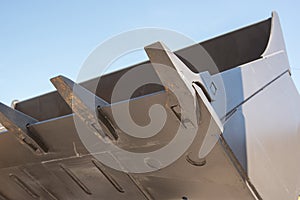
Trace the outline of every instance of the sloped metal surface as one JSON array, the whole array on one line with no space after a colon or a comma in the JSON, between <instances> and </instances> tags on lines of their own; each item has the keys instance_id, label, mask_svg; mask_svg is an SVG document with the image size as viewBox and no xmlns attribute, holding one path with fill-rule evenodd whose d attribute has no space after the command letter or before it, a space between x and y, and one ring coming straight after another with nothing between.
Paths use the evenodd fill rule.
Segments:
<instances>
[{"instance_id":1,"label":"sloped metal surface","mask_svg":"<svg viewBox=\"0 0 300 200\"><path fill-rule=\"evenodd\" d=\"M207 164L202 167L192 166L186 159L185 154L172 165L153 173L137 174L130 174L113 170L99 163L89 153L81 143L75 129L73 115L66 116L41 122L31 125L31 129L39 133L49 149L49 153L41 156L34 154L15 139L10 132L1 135L1 160L6 162L1 162L0 191L3 197L7 199L120 199L180 199L185 196L191 199L223 198L228 199L253 199L252 195L226 153L221 143L217 144L213 151L207 158ZM141 139L131 138L121 133L118 143L122 148L137 152L150 151L168 142L172 137L179 122L170 108L167 126L157 136L146 142ZM164 103L166 93L159 93L132 101L134 111L141 113L146 112L148 103ZM209 122L207 118L203 117L201 130L205 130ZM198 149L196 142L189 150ZM196 141L202 141L200 132ZM141 121L141 115L134 116ZM87 132L92 130L86 128ZM83 122L82 127L86 127ZM110 108L107 108L108 114Z\"/></svg>"}]
</instances>

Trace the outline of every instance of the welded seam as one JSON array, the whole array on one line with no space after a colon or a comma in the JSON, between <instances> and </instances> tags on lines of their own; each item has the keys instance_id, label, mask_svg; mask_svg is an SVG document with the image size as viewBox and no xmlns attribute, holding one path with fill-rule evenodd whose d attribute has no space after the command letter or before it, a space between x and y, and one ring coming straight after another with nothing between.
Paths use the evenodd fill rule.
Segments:
<instances>
[{"instance_id":1,"label":"welded seam","mask_svg":"<svg viewBox=\"0 0 300 200\"><path fill-rule=\"evenodd\" d=\"M33 198L36 199L40 198L39 195L34 192L33 189L30 188L30 186L28 186L25 182L15 175L13 174L9 174L9 177L28 194Z\"/></svg>"},{"instance_id":2,"label":"welded seam","mask_svg":"<svg viewBox=\"0 0 300 200\"><path fill-rule=\"evenodd\" d=\"M55 200L59 200L56 196L40 183L31 173L24 168L20 170L26 175L34 182L46 193L51 197L51 199Z\"/></svg>"},{"instance_id":3,"label":"welded seam","mask_svg":"<svg viewBox=\"0 0 300 200\"><path fill-rule=\"evenodd\" d=\"M9 200L5 195L0 192L0 200Z\"/></svg>"},{"instance_id":4,"label":"welded seam","mask_svg":"<svg viewBox=\"0 0 300 200\"><path fill-rule=\"evenodd\" d=\"M109 173L102 164L98 161L94 159L92 159L92 162L95 166L103 175L112 185L118 192L123 193L125 192L124 188L114 179L112 175L109 174Z\"/></svg>"},{"instance_id":5,"label":"welded seam","mask_svg":"<svg viewBox=\"0 0 300 200\"><path fill-rule=\"evenodd\" d=\"M285 71L268 83L266 84L262 87L247 98L232 109L226 113L224 117L221 118L221 121L224 121L226 123L231 116L233 116L233 115L238 109L238 108L247 102L252 98L262 91L277 80L287 73L289 73L289 70L287 70Z\"/></svg>"},{"instance_id":6,"label":"welded seam","mask_svg":"<svg viewBox=\"0 0 300 200\"><path fill-rule=\"evenodd\" d=\"M129 178L138 189L147 200L154 200L154 198L149 194L150 193L146 191L143 187L132 175L128 174L127 175Z\"/></svg>"},{"instance_id":7,"label":"welded seam","mask_svg":"<svg viewBox=\"0 0 300 200\"><path fill-rule=\"evenodd\" d=\"M92 195L92 193L89 189L75 174L68 168L62 164L60 164L61 170L62 168L64 172L79 186L86 194L91 195Z\"/></svg>"}]
</instances>

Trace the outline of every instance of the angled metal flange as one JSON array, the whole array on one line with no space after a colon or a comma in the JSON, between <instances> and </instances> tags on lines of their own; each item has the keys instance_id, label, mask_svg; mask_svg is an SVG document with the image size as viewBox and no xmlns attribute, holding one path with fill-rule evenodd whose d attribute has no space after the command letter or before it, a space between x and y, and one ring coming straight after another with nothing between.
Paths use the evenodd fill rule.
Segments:
<instances>
[{"instance_id":1,"label":"angled metal flange","mask_svg":"<svg viewBox=\"0 0 300 200\"><path fill-rule=\"evenodd\" d=\"M48 150L47 146L44 143L40 137L36 134L28 129L28 125L38 122L37 120L19 111L13 109L1 103L0 104L0 123L10 132L14 133L19 141L23 144L24 144L28 147L35 153L40 155L46 153Z\"/></svg>"},{"instance_id":2,"label":"angled metal flange","mask_svg":"<svg viewBox=\"0 0 300 200\"><path fill-rule=\"evenodd\" d=\"M90 127L97 131L104 140L108 137L112 140L118 140L118 135L114 127L101 108L111 105L105 101L80 85L75 83L71 80L63 76L58 76L51 79L52 84L54 85L58 92L64 100L69 106L75 114L77 116L83 121ZM99 123L99 122L106 127L107 131L104 131Z\"/></svg>"},{"instance_id":3,"label":"angled metal flange","mask_svg":"<svg viewBox=\"0 0 300 200\"><path fill-rule=\"evenodd\" d=\"M217 90L217 87L210 76L209 72L197 73L192 72L182 61L161 42L157 42L145 47L145 50L152 64L159 64L171 67L176 70L181 80L173 80L175 79L164 81L167 83L166 90L173 85L177 85L177 89L184 93L189 90L189 94L185 94L186 98L191 97L193 98L193 103L194 111L182 111L185 112L197 112L196 101L199 99L205 106L211 115L211 119L210 123L209 128L204 138L201 146L199 151L196 156L190 157L188 159L192 164L199 165L203 165L205 158L213 148L219 139L219 135L223 132L223 126L219 118L214 109L210 103L210 101L214 101ZM157 68L154 67L159 77L161 72L158 68ZM178 82L184 82L184 86Z\"/></svg>"}]
</instances>

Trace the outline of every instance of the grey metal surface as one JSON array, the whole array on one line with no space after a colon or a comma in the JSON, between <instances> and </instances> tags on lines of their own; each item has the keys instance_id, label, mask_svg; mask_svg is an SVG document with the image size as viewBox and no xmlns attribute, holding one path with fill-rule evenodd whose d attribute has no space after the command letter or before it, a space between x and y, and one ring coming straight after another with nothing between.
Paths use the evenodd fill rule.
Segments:
<instances>
[{"instance_id":1,"label":"grey metal surface","mask_svg":"<svg viewBox=\"0 0 300 200\"><path fill-rule=\"evenodd\" d=\"M222 73L227 97L227 107L230 112L225 127L224 137L233 151L240 163L247 172L250 181L255 187L260 195L264 199L297 199L300 191L299 162L299 145L298 144L300 136L299 128L300 124L300 98L290 76L290 68L284 43L281 27L277 13L273 13L270 39L261 59L240 66Z\"/></svg>"},{"instance_id":2,"label":"grey metal surface","mask_svg":"<svg viewBox=\"0 0 300 200\"><path fill-rule=\"evenodd\" d=\"M207 158L207 164L202 167L196 167L187 162L185 154L171 166L152 173L140 174L129 174L123 173L107 168L105 170L124 190L124 192L119 192L99 169L93 163L93 157L91 157L83 146L76 132L74 125L73 114L63 117L38 123L31 126L38 132L49 147L49 154L39 157L24 149L22 145L18 143L9 143L7 138L10 134L1 135L1 142L8 145L0 146L3 148L0 152L7 153L0 155L1 159L7 161L1 164L1 186L0 193L11 199L35 199L34 195L41 199L105 199L109 198L118 199L179 199L184 196L190 199L202 199L222 197L226 199L253 199L243 180L228 157L221 144L222 143L218 143ZM119 145L123 148L139 152L152 150L166 143L170 140L176 129L176 125L180 123L170 108L167 126L154 138L146 143L142 140L133 139L122 134L119 141ZM167 93L159 93L153 97L137 99L136 101L141 101L155 103L161 103L162 97ZM149 108L142 102L136 102L133 108L143 113ZM203 117L201 130L205 131L209 123L209 118ZM198 149L198 143L203 135L199 133L196 142L189 150ZM201 111L205 117L208 113L203 106ZM73 175L70 175L60 166L62 165L70 171ZM136 116L137 119L141 120L140 116ZM88 193L82 187L87 188ZM91 130L87 127L86 132ZM25 185L19 187L23 182ZM85 127L84 122L81 127ZM149 147L149 143L154 145Z\"/></svg>"},{"instance_id":3,"label":"grey metal surface","mask_svg":"<svg viewBox=\"0 0 300 200\"><path fill-rule=\"evenodd\" d=\"M300 138L300 97L288 73L286 73L267 87L254 98L245 103L241 108L244 115L246 138L246 145L248 165L248 175L251 181L264 199L297 199L300 191L300 178L299 174L300 158L300 148L299 144ZM272 96L272 101L269 100Z\"/></svg>"},{"instance_id":4,"label":"grey metal surface","mask_svg":"<svg viewBox=\"0 0 300 200\"><path fill-rule=\"evenodd\" d=\"M171 60L171 66L176 69L191 94L197 94L199 121L199 129L193 142L180 158L170 165L156 171L141 173L122 172L106 166L94 157L106 150L98 140L92 141L92 145L99 147L96 152L91 152L85 146L79 133L78 127L87 135L94 134L93 124L102 117L102 126L105 133L114 130L117 135L111 142L122 149L137 153L154 151L165 146L175 137L176 131L183 123L180 117L182 112L171 107L179 103L172 100L172 94L162 86L151 84L141 87L128 99L126 93L111 101L113 88L120 78L130 69L138 68L142 63L101 77L101 86L97 78L78 85L62 76L51 80L58 90L32 99L16 103L14 110L2 105L0 110L1 114L0 122L6 126L7 131L0 133L0 199L8 200L47 199L53 200L70 199L171 199L296 199L300 192L300 179L299 175L300 159L298 143L300 139L300 97L290 77L289 66L278 16L274 12L272 18L222 36L200 43L205 49L200 49L195 45L164 56L165 51L153 57L143 65L142 75L149 76L158 83L163 82L153 63L161 59ZM138 124L146 126L149 122L149 110L152 105L159 104L165 108L167 119L164 127L154 136L146 139L128 135L121 129L113 115L113 109L117 107L121 115L129 102L131 117ZM205 155L206 162L199 167L190 162L188 155L201 149L207 134L215 134L209 129L211 120L220 118L224 124L224 132ZM16 137L20 132L24 135L34 135L33 142L48 147L40 154L34 153L27 145ZM201 72L198 80L203 87L194 84L191 76L186 74L193 72ZM214 83L219 92L212 93L206 83ZM203 59L203 51L207 51L215 63ZM96 99L96 105L87 104L88 99ZM226 100L226 113L222 108L222 99ZM136 163L126 163L134 167ZM75 85L79 91L72 90ZM79 101L71 101L75 97ZM94 111L98 116L92 116ZM78 115L81 120L75 120Z\"/></svg>"}]
</instances>

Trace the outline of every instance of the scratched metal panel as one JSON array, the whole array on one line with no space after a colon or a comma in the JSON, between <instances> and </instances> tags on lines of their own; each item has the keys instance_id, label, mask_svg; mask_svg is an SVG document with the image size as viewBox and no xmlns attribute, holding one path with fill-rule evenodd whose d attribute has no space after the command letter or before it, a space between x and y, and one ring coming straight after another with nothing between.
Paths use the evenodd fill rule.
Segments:
<instances>
[{"instance_id":1,"label":"scratched metal panel","mask_svg":"<svg viewBox=\"0 0 300 200\"><path fill-rule=\"evenodd\" d=\"M140 191L131 181L130 177L124 173L109 169L105 171L106 174L99 170L96 165L93 164L91 156L68 159L48 162L41 164L28 165L4 169L0 171L0 194L7 199L16 200L22 199L29 200L36 199L49 200L80 200L85 199L89 200L108 199L128 199L132 198L141 199L145 199ZM112 179L119 187L114 186L111 182ZM105 175L109 174L109 180Z\"/></svg>"},{"instance_id":2,"label":"scratched metal panel","mask_svg":"<svg viewBox=\"0 0 300 200\"><path fill-rule=\"evenodd\" d=\"M125 192L119 192L93 163L93 159L88 153L80 141L75 129L73 115L70 115L41 122L31 125L31 129L39 133L49 150L48 154L39 157L35 156L27 157L32 154L29 150L25 157L26 150L22 149L15 151L14 147L25 148L15 140L15 144L8 144L3 151L11 153L2 155L1 160L7 160L8 162L1 163L3 169L0 183L9 183L4 187L0 188L0 192L8 199L18 199L21 195L26 199L33 199L37 198L46 199L105 199L109 198L118 199L127 199L131 198L142 199L178 199L185 197L192 199L207 199L213 197L233 199L253 199L252 194L226 153L221 143L217 144L213 151L207 158L207 164L202 167L191 165L186 159L186 154L192 151L199 151L199 145L202 141L210 119L208 112L202 104L200 111L202 115L200 128L194 143L184 155L170 166L155 172L143 174L126 174L105 167L107 173L122 187ZM146 152L157 149L166 144L172 139L180 122L171 109L166 107L168 118L164 128L155 136L149 139L139 139L128 137L125 133L119 132L120 138L118 145L125 149L137 152ZM162 92L132 100L130 107L133 119L142 125L147 124L149 120L146 114L152 104L166 105L167 93ZM124 103L114 104L122 111ZM78 126L85 128L87 132L91 130L83 123ZM110 106L104 109L111 118ZM10 131L2 136L11 136ZM21 153L17 160L16 156Z\"/></svg>"}]
</instances>

